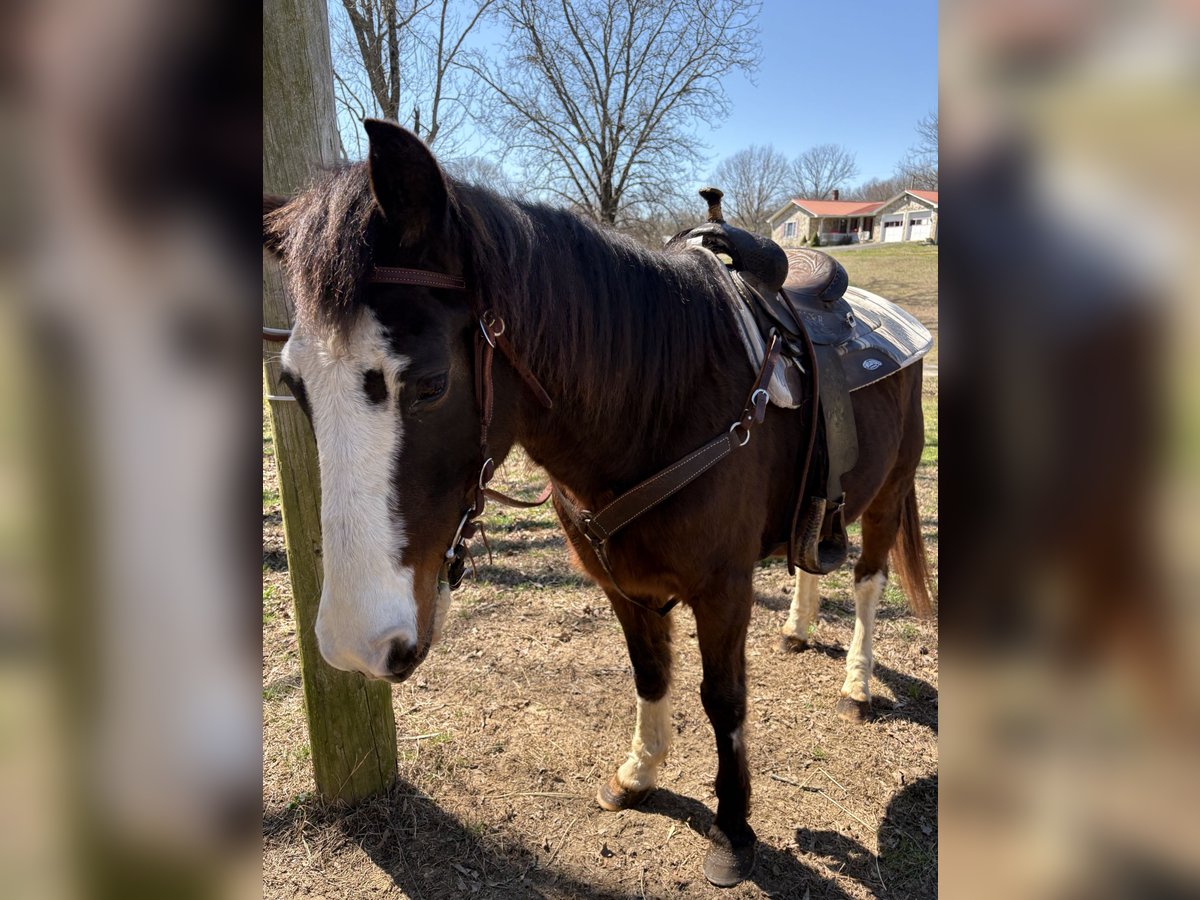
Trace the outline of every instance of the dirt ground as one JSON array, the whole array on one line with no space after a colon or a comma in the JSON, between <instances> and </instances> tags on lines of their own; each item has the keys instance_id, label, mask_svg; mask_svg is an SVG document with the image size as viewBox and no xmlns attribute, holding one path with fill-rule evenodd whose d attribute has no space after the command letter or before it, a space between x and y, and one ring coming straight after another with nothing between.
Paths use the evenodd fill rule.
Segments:
<instances>
[{"instance_id":1,"label":"dirt ground","mask_svg":"<svg viewBox=\"0 0 1200 900\"><path fill-rule=\"evenodd\" d=\"M761 563L747 648L750 692L747 740L753 788L752 823L762 844L754 878L728 891L708 886L701 869L715 798L712 787L717 755L699 697L700 668L693 618L685 608L674 611L677 654L673 694L676 744L660 772L659 788L639 810L605 813L593 801L597 786L625 757L634 721L635 696L631 670L618 624L602 593L571 568L553 512L489 508L488 528L494 553L456 595L442 642L408 682L393 689L400 753L399 780L392 794L350 810L333 809L314 798L270 434L264 433L263 527L264 897L563 898L787 897L796 898L933 897L937 889L938 634L936 624L911 618L893 577L880 610L876 634L875 719L864 726L841 722L833 713L854 621L849 566L821 580L822 606L813 649L798 655L781 653L777 640L793 585L781 560ZM937 578L937 380L925 380L928 447L917 479L925 536ZM532 492L544 482L541 472L516 453L498 476L509 489Z\"/></svg>"}]
</instances>

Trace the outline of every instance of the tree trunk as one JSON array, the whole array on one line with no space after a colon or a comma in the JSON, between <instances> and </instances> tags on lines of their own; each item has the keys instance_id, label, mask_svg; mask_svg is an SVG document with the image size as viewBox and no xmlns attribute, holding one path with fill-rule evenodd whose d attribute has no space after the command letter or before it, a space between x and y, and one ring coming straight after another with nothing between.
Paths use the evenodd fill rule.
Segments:
<instances>
[{"instance_id":1,"label":"tree trunk","mask_svg":"<svg viewBox=\"0 0 1200 900\"><path fill-rule=\"evenodd\" d=\"M389 685L331 669L319 656L314 629L321 589L319 477L315 443L310 427L295 402L270 401L271 421L278 466L288 565L293 595L314 777L318 792L327 799L354 801L384 791L395 781L397 766L395 724ZM265 0L263 26L263 189L268 193L289 195L303 188L320 168L338 163L339 153L326 0ZM277 265L269 259L264 266L263 316L265 326L289 327L288 311ZM286 394L279 381L278 345L263 345L268 351L263 373L270 395Z\"/></svg>"}]
</instances>

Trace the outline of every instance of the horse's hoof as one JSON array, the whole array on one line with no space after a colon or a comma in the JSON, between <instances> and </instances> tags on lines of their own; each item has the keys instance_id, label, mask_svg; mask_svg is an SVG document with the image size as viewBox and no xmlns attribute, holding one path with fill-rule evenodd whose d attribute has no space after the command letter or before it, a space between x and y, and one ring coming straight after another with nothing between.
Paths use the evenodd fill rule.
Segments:
<instances>
[{"instance_id":1,"label":"horse's hoof","mask_svg":"<svg viewBox=\"0 0 1200 900\"><path fill-rule=\"evenodd\" d=\"M862 701L847 697L841 697L836 706L836 712L839 718L854 724L863 724L871 719L871 706L870 701Z\"/></svg>"},{"instance_id":2,"label":"horse's hoof","mask_svg":"<svg viewBox=\"0 0 1200 900\"><path fill-rule=\"evenodd\" d=\"M784 653L800 653L806 651L809 647L808 640L788 635L784 635L780 637L779 646L780 651Z\"/></svg>"},{"instance_id":3,"label":"horse's hoof","mask_svg":"<svg viewBox=\"0 0 1200 900\"><path fill-rule=\"evenodd\" d=\"M622 787L614 776L607 782L601 784L596 797L598 803L603 809L614 812L637 807L647 798L653 789L631 790Z\"/></svg>"},{"instance_id":4,"label":"horse's hoof","mask_svg":"<svg viewBox=\"0 0 1200 900\"><path fill-rule=\"evenodd\" d=\"M714 825L709 829L710 848L705 858L703 868L706 879L716 887L730 887L736 885L750 877L755 867L757 852L757 842L752 830L747 838L735 845L721 829Z\"/></svg>"}]
</instances>

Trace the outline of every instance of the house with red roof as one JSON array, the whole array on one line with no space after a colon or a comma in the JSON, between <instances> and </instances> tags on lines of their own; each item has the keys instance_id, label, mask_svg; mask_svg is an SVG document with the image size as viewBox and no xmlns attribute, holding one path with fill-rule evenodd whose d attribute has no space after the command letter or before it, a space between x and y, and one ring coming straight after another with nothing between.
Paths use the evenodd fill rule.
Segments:
<instances>
[{"instance_id":1,"label":"house with red roof","mask_svg":"<svg viewBox=\"0 0 1200 900\"><path fill-rule=\"evenodd\" d=\"M773 239L782 247L797 247L811 243L814 236L818 236L820 245L827 245L876 241L884 242L937 240L938 222L938 191L905 190L886 201L843 201L835 189L831 200L795 198L769 218Z\"/></svg>"}]
</instances>

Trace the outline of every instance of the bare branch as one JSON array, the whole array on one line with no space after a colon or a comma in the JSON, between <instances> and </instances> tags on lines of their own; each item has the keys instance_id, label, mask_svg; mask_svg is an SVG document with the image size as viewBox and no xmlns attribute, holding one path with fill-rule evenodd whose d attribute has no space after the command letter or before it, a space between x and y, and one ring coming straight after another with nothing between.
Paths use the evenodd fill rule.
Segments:
<instances>
[{"instance_id":1,"label":"bare branch","mask_svg":"<svg viewBox=\"0 0 1200 900\"><path fill-rule=\"evenodd\" d=\"M756 26L758 0L577 0L498 0L497 12L508 29L508 57L499 63L475 53L462 64L491 89L493 104L480 110L480 116L507 145L519 145L527 181L549 195L559 197L606 223L616 224L651 191L650 184L663 191L665 182L679 183L700 158L694 128L715 125L729 107L721 79L734 71L752 71L758 63L759 47Z\"/></svg>"},{"instance_id":2,"label":"bare branch","mask_svg":"<svg viewBox=\"0 0 1200 900\"><path fill-rule=\"evenodd\" d=\"M796 196L809 199L827 199L835 189L845 187L858 173L855 155L846 148L837 144L827 143L812 147L802 153L793 161L791 189Z\"/></svg>"},{"instance_id":3,"label":"bare branch","mask_svg":"<svg viewBox=\"0 0 1200 900\"><path fill-rule=\"evenodd\" d=\"M498 0L340 0L349 26L340 30L334 26L334 64L339 76L337 89L345 108L366 107L360 86L370 93L372 113L410 125L431 146L437 141L442 156L453 156L476 88L458 64L465 40ZM354 94L359 103L352 102L349 95Z\"/></svg>"},{"instance_id":4,"label":"bare branch","mask_svg":"<svg viewBox=\"0 0 1200 900\"><path fill-rule=\"evenodd\" d=\"M918 137L918 142L908 150L905 157L897 166L897 174L902 180L904 189L937 190L939 178L938 161L938 114L932 111L920 120L915 127Z\"/></svg>"},{"instance_id":5,"label":"bare branch","mask_svg":"<svg viewBox=\"0 0 1200 900\"><path fill-rule=\"evenodd\" d=\"M724 191L727 213L737 225L748 230L764 234L770 234L768 217L786 202L790 176L790 166L785 156L773 147L753 145L723 160L713 175L712 183Z\"/></svg>"}]
</instances>

